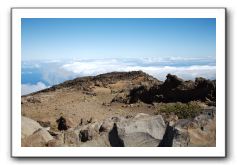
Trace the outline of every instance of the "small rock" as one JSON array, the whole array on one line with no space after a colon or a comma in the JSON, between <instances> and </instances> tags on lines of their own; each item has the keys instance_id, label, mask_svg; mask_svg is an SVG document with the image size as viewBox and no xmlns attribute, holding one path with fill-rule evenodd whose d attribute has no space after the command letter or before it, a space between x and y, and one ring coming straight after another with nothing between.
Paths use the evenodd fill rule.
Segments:
<instances>
[{"instance_id":1,"label":"small rock","mask_svg":"<svg viewBox=\"0 0 237 165\"><path fill-rule=\"evenodd\" d=\"M92 123L93 119L92 116L88 121L87 119L87 124Z\"/></svg>"},{"instance_id":2,"label":"small rock","mask_svg":"<svg viewBox=\"0 0 237 165\"><path fill-rule=\"evenodd\" d=\"M80 137L81 142L85 142L92 139L92 138L89 134L89 130L81 130L79 134L79 139Z\"/></svg>"}]
</instances>

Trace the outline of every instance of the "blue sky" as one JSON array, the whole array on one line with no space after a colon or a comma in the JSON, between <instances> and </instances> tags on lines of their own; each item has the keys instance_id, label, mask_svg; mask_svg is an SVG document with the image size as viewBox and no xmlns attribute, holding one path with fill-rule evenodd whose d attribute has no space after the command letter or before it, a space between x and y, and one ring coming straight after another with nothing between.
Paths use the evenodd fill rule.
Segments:
<instances>
[{"instance_id":1,"label":"blue sky","mask_svg":"<svg viewBox=\"0 0 237 165\"><path fill-rule=\"evenodd\" d=\"M175 19L167 18L144 19L136 18L121 18L117 19L101 18L97 19L91 18L78 18L74 19L52 18L22 18L22 61L26 60L71 59L91 59L114 58L127 58L174 57L202 58L206 57L215 58L216 52L216 20L211 18L173 18Z\"/></svg>"}]
</instances>

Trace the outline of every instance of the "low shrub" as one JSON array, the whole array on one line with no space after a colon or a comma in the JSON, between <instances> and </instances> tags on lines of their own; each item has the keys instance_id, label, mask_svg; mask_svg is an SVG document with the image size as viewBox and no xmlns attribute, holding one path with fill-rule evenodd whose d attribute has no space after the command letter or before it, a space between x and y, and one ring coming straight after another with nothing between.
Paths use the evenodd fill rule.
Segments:
<instances>
[{"instance_id":1,"label":"low shrub","mask_svg":"<svg viewBox=\"0 0 237 165\"><path fill-rule=\"evenodd\" d=\"M193 102L185 103L179 103L181 102L173 103L164 103L159 105L157 112L154 113L157 114L163 114L163 113L167 115L172 114L173 114L177 115L179 119L183 119L192 118L196 117L202 110L201 106L197 102L191 101Z\"/></svg>"}]
</instances>

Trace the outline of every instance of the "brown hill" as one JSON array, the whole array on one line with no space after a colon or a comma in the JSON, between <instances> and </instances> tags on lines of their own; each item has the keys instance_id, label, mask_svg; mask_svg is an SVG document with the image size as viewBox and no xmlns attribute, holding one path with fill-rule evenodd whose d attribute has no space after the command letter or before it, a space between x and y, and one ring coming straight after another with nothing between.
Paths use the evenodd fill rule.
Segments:
<instances>
[{"instance_id":1,"label":"brown hill","mask_svg":"<svg viewBox=\"0 0 237 165\"><path fill-rule=\"evenodd\" d=\"M185 81L174 75L168 74L167 79L163 82L141 71L134 71L130 72L114 72L93 76L83 77L70 80L47 89L24 96L21 99L22 116L30 118L38 122L43 127L49 129L51 135L54 136L60 134L58 129L61 116L65 119L63 124L60 127L67 129L75 129L81 126L97 123L116 117L128 119L132 118L138 114L143 113L153 116L156 114L161 114L164 118L165 122L177 122L178 118L192 118L196 116L205 109L208 109L208 105L215 105L215 81L207 80L203 78L198 78L194 81ZM88 132L84 132L80 135L82 139ZM152 140L152 144L156 141Z\"/></svg>"}]
</instances>

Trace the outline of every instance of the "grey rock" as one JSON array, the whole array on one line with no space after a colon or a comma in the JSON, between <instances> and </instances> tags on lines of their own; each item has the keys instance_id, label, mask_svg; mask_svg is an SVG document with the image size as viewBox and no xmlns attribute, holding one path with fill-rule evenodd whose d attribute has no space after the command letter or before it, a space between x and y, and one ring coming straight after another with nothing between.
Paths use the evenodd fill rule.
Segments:
<instances>
[{"instance_id":1,"label":"grey rock","mask_svg":"<svg viewBox=\"0 0 237 165\"><path fill-rule=\"evenodd\" d=\"M39 123L29 118L22 116L21 119L21 145L27 147L37 147L35 146L41 147L46 146L48 141L52 140L53 138L46 129L41 126L40 125Z\"/></svg>"},{"instance_id":2,"label":"grey rock","mask_svg":"<svg viewBox=\"0 0 237 165\"><path fill-rule=\"evenodd\" d=\"M153 137L157 139L162 139L165 131L166 127L165 123L161 115L153 116L152 116L145 114L139 114L133 118L126 120L124 120L118 123L118 129L121 131L118 133L122 133L124 131L125 134L130 134L138 132L142 132L148 134Z\"/></svg>"},{"instance_id":3,"label":"grey rock","mask_svg":"<svg viewBox=\"0 0 237 165\"><path fill-rule=\"evenodd\" d=\"M110 147L110 142L109 144L108 136L105 134L104 134L100 136L95 138L90 141L84 142L86 143L82 143L81 142L80 147Z\"/></svg>"},{"instance_id":4,"label":"grey rock","mask_svg":"<svg viewBox=\"0 0 237 165\"><path fill-rule=\"evenodd\" d=\"M26 137L31 135L36 131L40 129L42 129L42 128L39 123L29 118L22 116L21 119L21 138L24 139Z\"/></svg>"},{"instance_id":5,"label":"grey rock","mask_svg":"<svg viewBox=\"0 0 237 165\"><path fill-rule=\"evenodd\" d=\"M43 147L47 146L47 144L49 141L53 139L53 138L47 131L43 129L40 129L38 130L31 135L23 139L22 140L22 147Z\"/></svg>"},{"instance_id":6,"label":"grey rock","mask_svg":"<svg viewBox=\"0 0 237 165\"><path fill-rule=\"evenodd\" d=\"M140 113L133 117L132 116L128 118L120 116L110 117L101 121L96 121L83 125L79 124L76 128L67 130L62 132L54 133L54 138L43 128L36 122L27 118L23 118L23 133L22 146L41 146L60 147L64 146L73 147L135 147L188 147L193 146L198 147L211 146L215 146L216 137L215 118L215 112L210 114L210 110L208 110L192 119L179 119L174 115L167 119L166 123L161 115L152 116L144 113ZM28 123L33 127L29 127Z\"/></svg>"}]
</instances>

